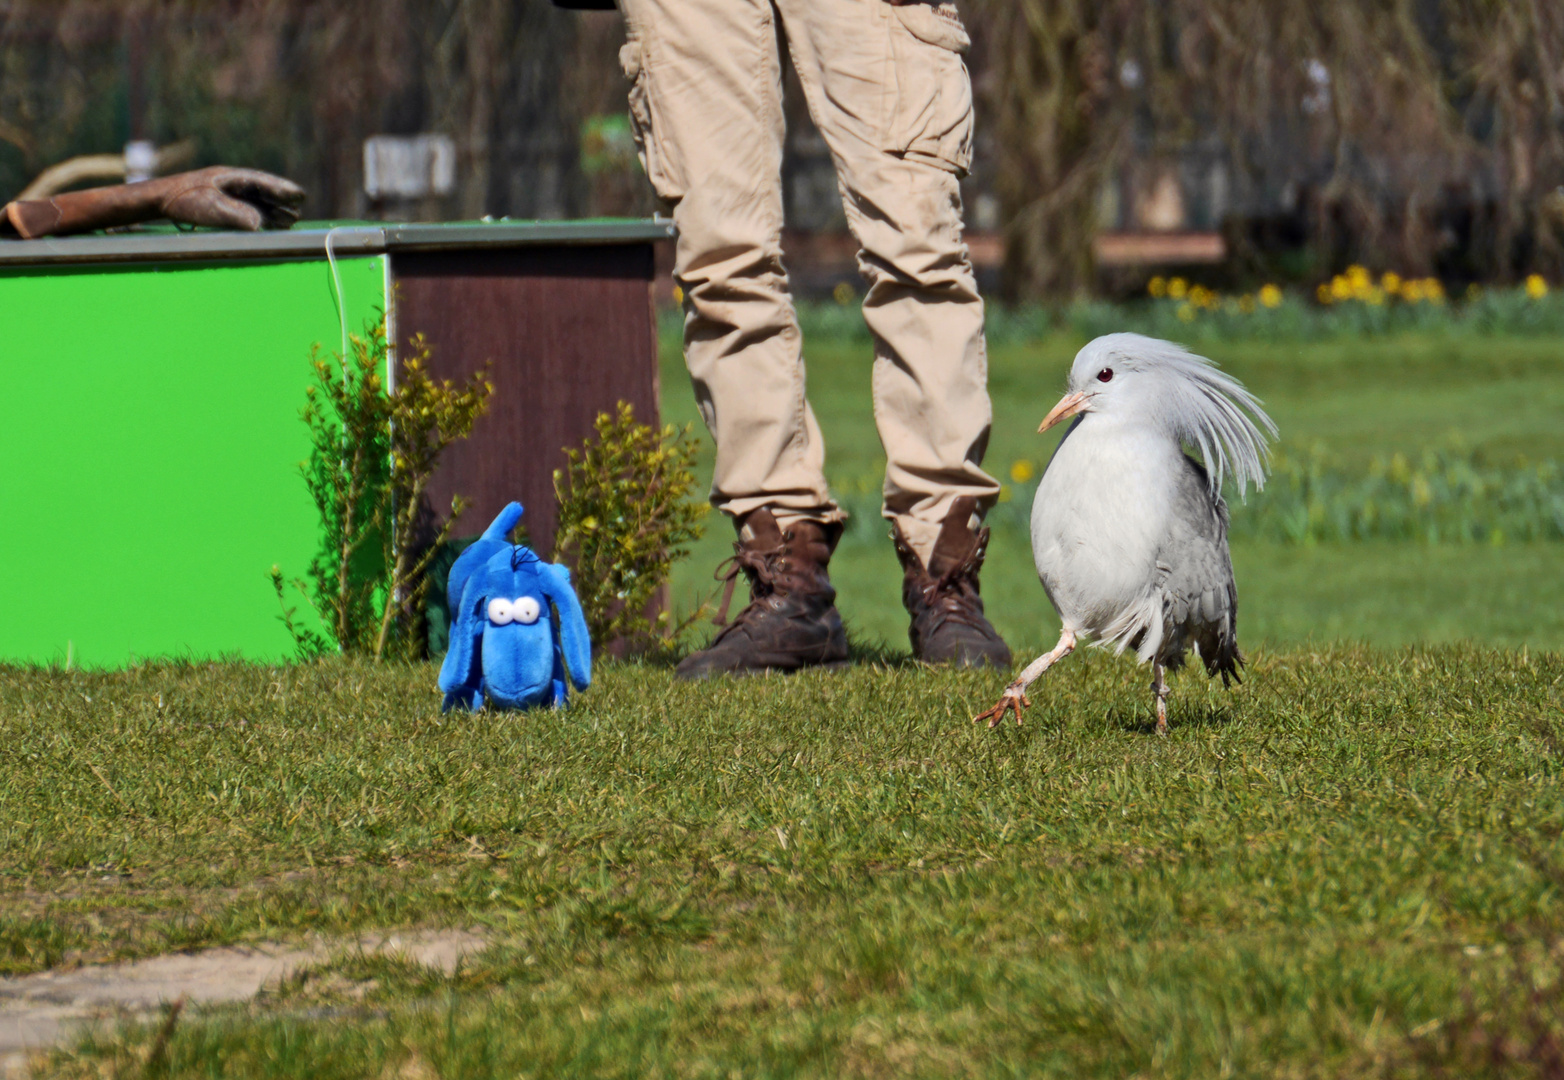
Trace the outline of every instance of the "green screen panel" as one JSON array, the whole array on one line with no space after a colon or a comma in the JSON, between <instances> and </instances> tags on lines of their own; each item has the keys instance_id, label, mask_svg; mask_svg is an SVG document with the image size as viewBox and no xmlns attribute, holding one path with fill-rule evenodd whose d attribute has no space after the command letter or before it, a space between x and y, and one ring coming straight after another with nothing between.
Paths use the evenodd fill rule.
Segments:
<instances>
[{"instance_id":1,"label":"green screen panel","mask_svg":"<svg viewBox=\"0 0 1564 1080\"><path fill-rule=\"evenodd\" d=\"M0 308L6 329L0 356L0 496L5 525L0 540L0 662L62 662L69 651L77 665L101 668L158 656L281 658L292 652L268 575L275 563L290 577L303 576L318 538L317 518L298 468L310 445L299 413L310 378L310 346L340 349L341 330L328 263L317 261L14 271L0 275ZM358 332L384 301L384 258L339 260L350 330Z\"/></svg>"}]
</instances>

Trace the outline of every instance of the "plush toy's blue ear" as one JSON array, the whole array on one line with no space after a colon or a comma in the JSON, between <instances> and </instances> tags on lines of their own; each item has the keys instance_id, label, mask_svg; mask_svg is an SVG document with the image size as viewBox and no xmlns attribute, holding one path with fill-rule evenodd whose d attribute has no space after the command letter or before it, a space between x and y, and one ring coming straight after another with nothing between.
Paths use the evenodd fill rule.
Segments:
<instances>
[{"instance_id":1,"label":"plush toy's blue ear","mask_svg":"<svg viewBox=\"0 0 1564 1080\"><path fill-rule=\"evenodd\" d=\"M552 702L555 707L562 707L568 705L568 695L567 678L559 646L556 641L553 650L553 668L551 678L551 684Z\"/></svg>"},{"instance_id":2,"label":"plush toy's blue ear","mask_svg":"<svg viewBox=\"0 0 1564 1080\"><path fill-rule=\"evenodd\" d=\"M561 565L543 563L537 566L545 594L558 610L560 618L560 634L563 654L571 680L579 690L585 690L591 682L591 651L590 636L581 605L572 586L568 569Z\"/></svg>"},{"instance_id":3,"label":"plush toy's blue ear","mask_svg":"<svg viewBox=\"0 0 1564 1080\"><path fill-rule=\"evenodd\" d=\"M460 603L451 609L458 614L449 634L449 646L439 674L438 685L445 695L441 712L448 712L457 704L473 710L480 706L482 677L480 642L486 622L483 606L484 598L474 582L474 588L465 591Z\"/></svg>"},{"instance_id":4,"label":"plush toy's blue ear","mask_svg":"<svg viewBox=\"0 0 1564 1080\"><path fill-rule=\"evenodd\" d=\"M449 572L447 588L448 612L457 613L467 580L498 552L510 547L508 537L525 512L520 502L510 502L500 513L478 540L474 542L459 555Z\"/></svg>"}]
</instances>

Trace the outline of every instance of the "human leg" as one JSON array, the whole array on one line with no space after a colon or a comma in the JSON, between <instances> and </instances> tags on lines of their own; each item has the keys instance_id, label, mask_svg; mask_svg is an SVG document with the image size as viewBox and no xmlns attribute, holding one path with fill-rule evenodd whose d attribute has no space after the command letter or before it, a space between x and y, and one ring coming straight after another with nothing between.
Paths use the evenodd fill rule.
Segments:
<instances>
[{"instance_id":1,"label":"human leg","mask_svg":"<svg viewBox=\"0 0 1564 1080\"><path fill-rule=\"evenodd\" d=\"M816 122L833 153L848 221L861 245L859 264L868 285L863 312L876 341L873 379L875 416L887 457L884 513L891 520L904 571L904 598L913 620L910 636L915 656L929 661L1009 665L1010 652L984 615L977 582L987 539L979 520L998 495L999 485L980 468L991 425L982 306L963 233L959 178L970 164L972 118L970 82L960 55L967 39L951 5L896 5L858 0L778 0L792 56Z\"/></svg>"},{"instance_id":2,"label":"human leg","mask_svg":"<svg viewBox=\"0 0 1564 1080\"><path fill-rule=\"evenodd\" d=\"M823 473L823 444L807 400L800 334L781 257L783 124L778 33L770 0L621 0L631 33L621 56L633 84L630 109L646 172L679 226L674 273L685 294L685 353L698 405L717 447L712 503L733 517L739 533L728 576L730 595L740 573L748 580L751 601L708 648L689 656L678 668L683 678L766 669L786 669L846 661L846 642L826 569L842 516L830 499Z\"/></svg>"},{"instance_id":3,"label":"human leg","mask_svg":"<svg viewBox=\"0 0 1564 1080\"><path fill-rule=\"evenodd\" d=\"M632 81L631 116L647 174L678 225L674 274L685 295L685 355L697 402L717 448L711 502L737 519L766 506L783 522L802 517L833 523L843 517L830 498L823 472L823 442L806 397L800 333L781 256L783 213L781 163L784 128L778 34L770 0L621 0L630 33L620 59Z\"/></svg>"}]
</instances>

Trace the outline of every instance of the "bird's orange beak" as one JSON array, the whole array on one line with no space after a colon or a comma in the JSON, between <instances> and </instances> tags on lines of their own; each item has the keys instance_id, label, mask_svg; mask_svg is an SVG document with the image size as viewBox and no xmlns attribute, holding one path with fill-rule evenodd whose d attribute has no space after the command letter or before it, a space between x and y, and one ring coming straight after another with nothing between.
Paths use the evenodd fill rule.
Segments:
<instances>
[{"instance_id":1,"label":"bird's orange beak","mask_svg":"<svg viewBox=\"0 0 1564 1080\"><path fill-rule=\"evenodd\" d=\"M1084 410L1088 403L1088 396L1083 392L1075 392L1067 395L1049 412L1038 429L1039 433L1043 433L1060 422L1076 415Z\"/></svg>"}]
</instances>

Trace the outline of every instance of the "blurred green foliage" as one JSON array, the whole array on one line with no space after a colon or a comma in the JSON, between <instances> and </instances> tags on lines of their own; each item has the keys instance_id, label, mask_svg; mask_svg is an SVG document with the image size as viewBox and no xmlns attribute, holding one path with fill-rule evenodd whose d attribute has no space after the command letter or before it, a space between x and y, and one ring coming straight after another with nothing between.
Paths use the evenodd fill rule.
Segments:
<instances>
[{"instance_id":1,"label":"blurred green foliage","mask_svg":"<svg viewBox=\"0 0 1564 1080\"><path fill-rule=\"evenodd\" d=\"M984 318L989 345L1034 344L1061 333L1088 339L1107 333L1130 331L1187 343L1231 341L1338 341L1413 333L1447 336L1564 336L1564 290L1522 285L1505 288L1470 288L1453 299L1369 302L1356 300L1324 304L1295 290L1276 289L1273 307L1260 302L1261 289L1251 294L1225 295L1209 290L1194 294L1204 303L1191 302L1188 291L1176 298L1165 293L1128 302L1084 298L1057 309L1039 305L1012 307L990 302ZM869 342L871 338L857 304L803 301L797 307L805 339ZM682 311L670 309L662 311L660 329L665 341L677 341L683 321Z\"/></svg>"},{"instance_id":2,"label":"blurred green foliage","mask_svg":"<svg viewBox=\"0 0 1564 1080\"><path fill-rule=\"evenodd\" d=\"M586 176L593 177L605 172L626 171L636 168L638 163L636 148L628 116L623 112L592 115L582 122L580 134L581 167Z\"/></svg>"},{"instance_id":3,"label":"blurred green foliage","mask_svg":"<svg viewBox=\"0 0 1564 1080\"><path fill-rule=\"evenodd\" d=\"M1232 538L1295 544L1373 540L1502 544L1507 542L1564 541L1564 471L1555 461L1496 463L1458 444L1435 448L1414 456L1399 452L1373 458L1366 469L1347 468L1321 442L1301 447L1285 444L1274 451L1265 488L1229 502ZM987 517L990 524L1029 536L1029 516L1038 481L1031 477L1020 483L1006 483L1002 500ZM860 494L850 488L842 496L857 522L878 513L878 495Z\"/></svg>"}]
</instances>

